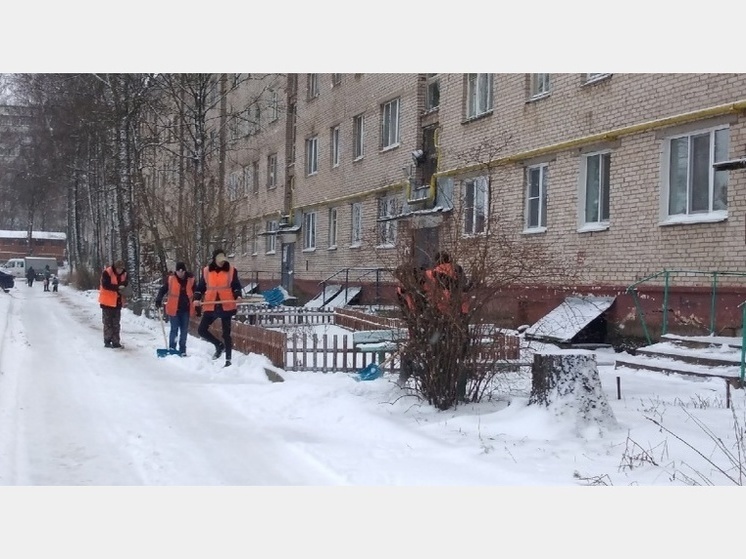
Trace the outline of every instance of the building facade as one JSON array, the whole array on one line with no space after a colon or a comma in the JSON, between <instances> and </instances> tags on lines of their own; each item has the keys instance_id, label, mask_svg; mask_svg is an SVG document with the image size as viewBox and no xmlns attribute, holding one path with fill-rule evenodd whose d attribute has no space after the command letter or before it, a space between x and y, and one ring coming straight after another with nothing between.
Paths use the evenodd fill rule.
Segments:
<instances>
[{"instance_id":1,"label":"building facade","mask_svg":"<svg viewBox=\"0 0 746 559\"><path fill-rule=\"evenodd\" d=\"M264 286L283 282L302 300L315 296L324 281L351 280L370 287L373 277L365 270L390 267L396 260L398 234L413 228L434 247L449 245L439 229L447 222L464 237L480 237L498 225L520 242L539 244L576 269L571 282L534 277L529 284L506 288L495 314L506 327L534 323L571 293L609 295L617 299L607 315L616 336L640 335L640 310L655 324L669 319L684 330L707 330L728 334L740 329L746 267L746 177L742 160L746 155L746 74L588 74L296 74L275 78L261 91L263 102L256 127L232 134L225 174L230 198L237 208L233 237L236 266ZM630 285L668 271L638 285L639 301L631 297ZM370 289L363 291L363 302L376 302ZM230 102L240 108L240 89Z\"/></svg>"}]
</instances>

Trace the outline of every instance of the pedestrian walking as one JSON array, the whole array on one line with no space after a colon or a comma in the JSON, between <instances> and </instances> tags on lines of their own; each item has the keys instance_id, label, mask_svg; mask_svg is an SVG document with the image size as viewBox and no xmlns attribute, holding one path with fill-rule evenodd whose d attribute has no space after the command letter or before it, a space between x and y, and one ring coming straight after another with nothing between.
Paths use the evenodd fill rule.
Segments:
<instances>
[{"instance_id":1,"label":"pedestrian walking","mask_svg":"<svg viewBox=\"0 0 746 559\"><path fill-rule=\"evenodd\" d=\"M237 312L236 300L242 297L242 288L237 271L227 260L224 250L219 248L213 251L211 262L203 268L200 278L195 288L194 297L197 316L201 315L201 319L198 329L198 335L215 346L214 359L218 359L225 352L225 366L231 366L232 348L231 325L232 318ZM209 328L216 319L220 319L222 328L222 341L209 332Z\"/></svg>"},{"instance_id":2,"label":"pedestrian walking","mask_svg":"<svg viewBox=\"0 0 746 559\"><path fill-rule=\"evenodd\" d=\"M32 288L35 277L35 271L33 267L29 266L26 273L27 285Z\"/></svg>"}]
</instances>

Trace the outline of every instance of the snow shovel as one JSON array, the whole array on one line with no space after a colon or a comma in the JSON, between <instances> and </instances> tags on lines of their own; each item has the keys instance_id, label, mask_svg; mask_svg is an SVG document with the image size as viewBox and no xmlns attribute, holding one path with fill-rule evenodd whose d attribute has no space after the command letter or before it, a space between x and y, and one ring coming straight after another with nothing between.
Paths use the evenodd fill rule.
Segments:
<instances>
[{"instance_id":1,"label":"snow shovel","mask_svg":"<svg viewBox=\"0 0 746 559\"><path fill-rule=\"evenodd\" d=\"M357 376L353 377L357 381L368 381L377 379L383 376L384 372L383 369L400 353L396 351L379 364L372 362L362 369L357 372Z\"/></svg>"},{"instance_id":2,"label":"snow shovel","mask_svg":"<svg viewBox=\"0 0 746 559\"><path fill-rule=\"evenodd\" d=\"M163 309L158 309L157 311L161 328L163 335L165 348L158 348L156 351L158 358L169 356L167 355L177 355L179 354L178 350L169 348L166 336L165 328L163 319L162 315L163 313Z\"/></svg>"}]
</instances>

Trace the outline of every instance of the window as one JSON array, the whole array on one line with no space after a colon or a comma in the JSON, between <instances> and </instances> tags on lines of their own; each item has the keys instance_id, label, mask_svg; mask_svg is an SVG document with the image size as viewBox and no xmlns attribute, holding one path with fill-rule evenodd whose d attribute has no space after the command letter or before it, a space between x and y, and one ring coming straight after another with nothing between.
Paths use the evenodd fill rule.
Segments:
<instances>
[{"instance_id":1,"label":"window","mask_svg":"<svg viewBox=\"0 0 746 559\"><path fill-rule=\"evenodd\" d=\"M353 118L353 160L361 159L364 155L364 115L358 115Z\"/></svg>"},{"instance_id":2,"label":"window","mask_svg":"<svg viewBox=\"0 0 746 559\"><path fill-rule=\"evenodd\" d=\"M304 243L303 250L312 250L316 248L316 212L310 212L308 213L304 213L303 218L303 241Z\"/></svg>"},{"instance_id":3,"label":"window","mask_svg":"<svg viewBox=\"0 0 746 559\"><path fill-rule=\"evenodd\" d=\"M251 242L252 244L251 251L252 255L258 255L259 226L260 228L259 223L254 223L253 225Z\"/></svg>"},{"instance_id":4,"label":"window","mask_svg":"<svg viewBox=\"0 0 746 559\"><path fill-rule=\"evenodd\" d=\"M547 193L546 186L547 164L543 164L537 166L527 167L526 216L526 230L544 230L546 227L546 209Z\"/></svg>"},{"instance_id":5,"label":"window","mask_svg":"<svg viewBox=\"0 0 746 559\"><path fill-rule=\"evenodd\" d=\"M228 198L232 201L237 199L241 194L242 189L241 184L242 173L235 171L231 172L228 178Z\"/></svg>"},{"instance_id":6,"label":"window","mask_svg":"<svg viewBox=\"0 0 746 559\"><path fill-rule=\"evenodd\" d=\"M330 137L331 139L331 163L332 167L338 167L340 163L340 130L339 126L336 126L331 129Z\"/></svg>"},{"instance_id":7,"label":"window","mask_svg":"<svg viewBox=\"0 0 746 559\"><path fill-rule=\"evenodd\" d=\"M332 87L341 85L342 81L342 74L340 73L333 73L332 76Z\"/></svg>"},{"instance_id":8,"label":"window","mask_svg":"<svg viewBox=\"0 0 746 559\"><path fill-rule=\"evenodd\" d=\"M270 102L270 122L274 122L274 121L278 120L280 111L279 104L279 92L272 92Z\"/></svg>"},{"instance_id":9,"label":"window","mask_svg":"<svg viewBox=\"0 0 746 559\"><path fill-rule=\"evenodd\" d=\"M599 81L606 78L611 76L611 73L585 73L585 82L588 83L592 82Z\"/></svg>"},{"instance_id":10,"label":"window","mask_svg":"<svg viewBox=\"0 0 746 559\"><path fill-rule=\"evenodd\" d=\"M337 208L329 208L329 229L328 234L329 244L329 248L336 248L337 244Z\"/></svg>"},{"instance_id":11,"label":"window","mask_svg":"<svg viewBox=\"0 0 746 559\"><path fill-rule=\"evenodd\" d=\"M254 194L258 194L259 190L259 162L252 162L252 186Z\"/></svg>"},{"instance_id":12,"label":"window","mask_svg":"<svg viewBox=\"0 0 746 559\"><path fill-rule=\"evenodd\" d=\"M351 246L360 246L362 242L362 203L358 202L351 205Z\"/></svg>"},{"instance_id":13,"label":"window","mask_svg":"<svg viewBox=\"0 0 746 559\"><path fill-rule=\"evenodd\" d=\"M395 196L388 196L378 199L378 216L379 220L384 219L384 221L379 221L378 226L378 245L390 246L396 242L396 221L387 218L394 217L397 213L397 201Z\"/></svg>"},{"instance_id":14,"label":"window","mask_svg":"<svg viewBox=\"0 0 746 559\"><path fill-rule=\"evenodd\" d=\"M314 175L318 173L318 136L315 136L306 140L306 162L305 170L307 175Z\"/></svg>"},{"instance_id":15,"label":"window","mask_svg":"<svg viewBox=\"0 0 746 559\"><path fill-rule=\"evenodd\" d=\"M309 100L315 98L319 96L319 74L307 74L307 97Z\"/></svg>"},{"instance_id":16,"label":"window","mask_svg":"<svg viewBox=\"0 0 746 559\"><path fill-rule=\"evenodd\" d=\"M487 224L487 216L489 204L489 181L488 177L478 177L473 179L469 179L464 182L464 234L470 235L485 233Z\"/></svg>"},{"instance_id":17,"label":"window","mask_svg":"<svg viewBox=\"0 0 746 559\"><path fill-rule=\"evenodd\" d=\"M535 73L530 75L531 76L530 91L530 95L532 98L544 96L550 93L550 74L546 73Z\"/></svg>"},{"instance_id":18,"label":"window","mask_svg":"<svg viewBox=\"0 0 746 559\"><path fill-rule=\"evenodd\" d=\"M292 104L288 106L287 118L291 120L292 125L291 140L291 147L288 164L294 164L296 155L297 121L295 117L296 111L296 104Z\"/></svg>"},{"instance_id":19,"label":"window","mask_svg":"<svg viewBox=\"0 0 746 559\"><path fill-rule=\"evenodd\" d=\"M268 253L274 253L276 249L276 234L270 234L265 237L265 251ZM277 220L270 220L266 222L266 232L273 232L277 230Z\"/></svg>"},{"instance_id":20,"label":"window","mask_svg":"<svg viewBox=\"0 0 746 559\"><path fill-rule=\"evenodd\" d=\"M277 184L277 154L272 154L268 156L267 163L267 184L268 188L274 188Z\"/></svg>"},{"instance_id":21,"label":"window","mask_svg":"<svg viewBox=\"0 0 746 559\"><path fill-rule=\"evenodd\" d=\"M467 118L474 118L493 110L493 74L467 74Z\"/></svg>"},{"instance_id":22,"label":"window","mask_svg":"<svg viewBox=\"0 0 746 559\"><path fill-rule=\"evenodd\" d=\"M381 148L384 149L397 146L399 143L399 109L400 103L399 99L395 99L382 105L381 110Z\"/></svg>"},{"instance_id":23,"label":"window","mask_svg":"<svg viewBox=\"0 0 746 559\"><path fill-rule=\"evenodd\" d=\"M728 171L714 171L713 163L727 160L729 149L729 127L722 127L669 139L666 146L668 158L667 179L668 216L703 214L727 210Z\"/></svg>"},{"instance_id":24,"label":"window","mask_svg":"<svg viewBox=\"0 0 746 559\"><path fill-rule=\"evenodd\" d=\"M430 111L438 108L439 104L440 91L439 74L428 74L427 81L425 101L425 110Z\"/></svg>"},{"instance_id":25,"label":"window","mask_svg":"<svg viewBox=\"0 0 746 559\"><path fill-rule=\"evenodd\" d=\"M610 153L587 154L583 159L583 166L581 170L582 186L582 194L580 198L584 206L582 224L604 224L609 222L609 195L610 173Z\"/></svg>"}]
</instances>

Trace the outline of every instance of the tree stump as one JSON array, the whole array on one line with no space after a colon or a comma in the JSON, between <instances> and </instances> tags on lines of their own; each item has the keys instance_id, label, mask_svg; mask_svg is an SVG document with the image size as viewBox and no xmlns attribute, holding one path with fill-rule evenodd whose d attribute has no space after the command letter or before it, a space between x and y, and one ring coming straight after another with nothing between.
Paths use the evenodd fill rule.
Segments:
<instances>
[{"instance_id":1,"label":"tree stump","mask_svg":"<svg viewBox=\"0 0 746 559\"><path fill-rule=\"evenodd\" d=\"M617 423L601 384L594 355L585 353L559 353L557 354L535 354L532 369L532 387L528 405L541 405L552 411L558 416L574 417L579 427L594 424L601 426L616 427Z\"/></svg>"}]
</instances>

